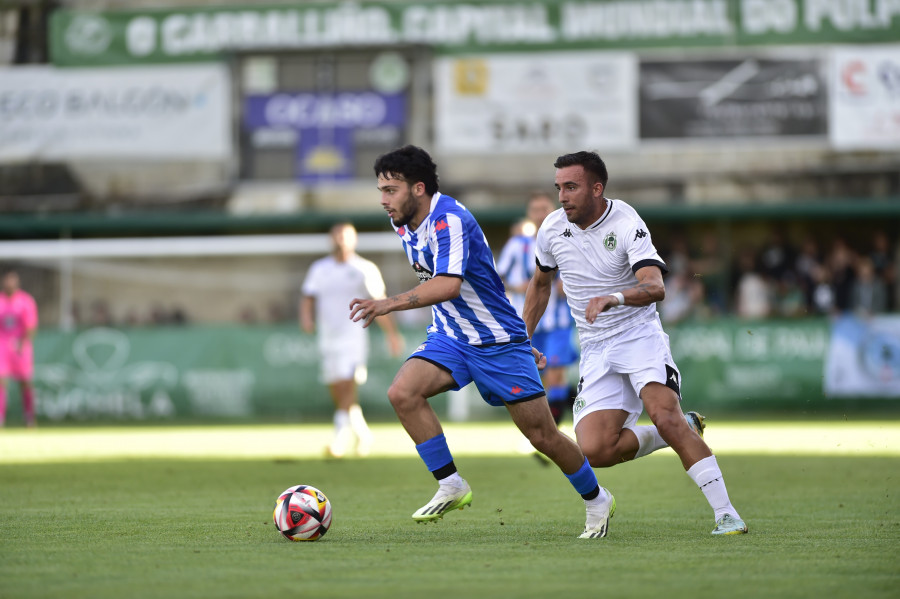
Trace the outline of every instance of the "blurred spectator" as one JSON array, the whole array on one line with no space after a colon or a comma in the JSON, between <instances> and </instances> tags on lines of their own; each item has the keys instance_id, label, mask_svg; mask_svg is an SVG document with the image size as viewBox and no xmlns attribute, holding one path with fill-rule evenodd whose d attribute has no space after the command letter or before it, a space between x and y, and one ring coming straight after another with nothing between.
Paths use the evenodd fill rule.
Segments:
<instances>
[{"instance_id":1,"label":"blurred spectator","mask_svg":"<svg viewBox=\"0 0 900 599\"><path fill-rule=\"evenodd\" d=\"M834 300L833 307L837 312L846 312L852 309L852 296L855 277L855 255L843 239L839 238L835 240L828 258L827 266L830 273L831 285Z\"/></svg>"},{"instance_id":2,"label":"blurred spectator","mask_svg":"<svg viewBox=\"0 0 900 599\"><path fill-rule=\"evenodd\" d=\"M255 308L248 305L241 308L239 315L239 322L243 324L250 325L259 324L259 317L257 312Z\"/></svg>"},{"instance_id":3,"label":"blurred spectator","mask_svg":"<svg viewBox=\"0 0 900 599\"><path fill-rule=\"evenodd\" d=\"M664 301L659 304L660 318L664 323L674 323L704 316L705 309L703 284L701 280L690 275L685 270L670 273L665 279L666 291L666 296Z\"/></svg>"},{"instance_id":4,"label":"blurred spectator","mask_svg":"<svg viewBox=\"0 0 900 599\"><path fill-rule=\"evenodd\" d=\"M804 291L799 284L796 275L791 271L787 271L781 278L774 282L774 313L779 316L791 318L799 317L807 315L809 311Z\"/></svg>"},{"instance_id":5,"label":"blurred spectator","mask_svg":"<svg viewBox=\"0 0 900 599\"><path fill-rule=\"evenodd\" d=\"M284 323L293 318L293 315L289 313L284 303L275 301L271 301L267 307L268 321L273 324Z\"/></svg>"},{"instance_id":6,"label":"blurred spectator","mask_svg":"<svg viewBox=\"0 0 900 599\"><path fill-rule=\"evenodd\" d=\"M884 282L886 293L886 311L896 310L900 307L897 303L896 287L898 280L896 260L891 256L890 242L887 235L883 230L875 231L872 242L872 250L869 254L875 276Z\"/></svg>"},{"instance_id":7,"label":"blurred spectator","mask_svg":"<svg viewBox=\"0 0 900 599\"><path fill-rule=\"evenodd\" d=\"M856 276L852 289L851 299L852 303L851 307L854 312L863 317L869 316L887 311L887 286L884 280L876 276L876 270L873 262L870 258L866 257L857 260Z\"/></svg>"},{"instance_id":8,"label":"blurred spectator","mask_svg":"<svg viewBox=\"0 0 900 599\"><path fill-rule=\"evenodd\" d=\"M831 280L830 271L823 266L815 269L813 274L814 278L813 297L813 306L816 313L821 314L829 314L833 312L835 304L834 292L831 285Z\"/></svg>"},{"instance_id":9,"label":"blurred spectator","mask_svg":"<svg viewBox=\"0 0 900 599\"><path fill-rule=\"evenodd\" d=\"M821 275L822 263L817 244L812 237L807 237L802 244L801 249L794 262L794 271L796 275L796 282L804 297L807 311L811 313L815 311L814 293Z\"/></svg>"},{"instance_id":10,"label":"blurred spectator","mask_svg":"<svg viewBox=\"0 0 900 599\"><path fill-rule=\"evenodd\" d=\"M691 270L691 264L689 252L687 244L683 237L676 237L671 243L669 251L665 253L665 262L669 269L669 276L683 273L687 276L692 278L694 273Z\"/></svg>"},{"instance_id":11,"label":"blurred spectator","mask_svg":"<svg viewBox=\"0 0 900 599\"><path fill-rule=\"evenodd\" d=\"M713 314L717 315L725 313L727 305L726 257L720 246L719 238L716 232L709 232L702 238L700 256L692 261L692 269L697 276L701 277L705 292L705 302Z\"/></svg>"},{"instance_id":12,"label":"blurred spectator","mask_svg":"<svg viewBox=\"0 0 900 599\"><path fill-rule=\"evenodd\" d=\"M771 302L769 285L765 277L757 271L757 266L752 250L744 249L739 253L737 270L738 274L735 304L738 317L749 319L756 319L768 317L771 312Z\"/></svg>"},{"instance_id":13,"label":"blurred spectator","mask_svg":"<svg viewBox=\"0 0 900 599\"><path fill-rule=\"evenodd\" d=\"M761 274L776 284L783 278L789 275L790 271L793 267L795 259L795 253L791 245L787 242L783 233L779 229L771 232L769 244L764 248L760 254L760 266Z\"/></svg>"},{"instance_id":14,"label":"blurred spectator","mask_svg":"<svg viewBox=\"0 0 900 599\"><path fill-rule=\"evenodd\" d=\"M88 326L105 327L113 326L113 319L108 304L105 300L94 300L90 306L90 312L88 318Z\"/></svg>"}]
</instances>

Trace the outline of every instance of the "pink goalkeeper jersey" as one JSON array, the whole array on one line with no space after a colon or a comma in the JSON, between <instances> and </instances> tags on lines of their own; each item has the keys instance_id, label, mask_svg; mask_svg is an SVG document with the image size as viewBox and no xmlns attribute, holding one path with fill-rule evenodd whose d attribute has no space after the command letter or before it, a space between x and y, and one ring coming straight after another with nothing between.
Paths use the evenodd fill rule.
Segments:
<instances>
[{"instance_id":1,"label":"pink goalkeeper jersey","mask_svg":"<svg viewBox=\"0 0 900 599\"><path fill-rule=\"evenodd\" d=\"M22 290L18 290L11 296L0 290L0 340L6 341L22 339L28 330L35 328L38 323L38 313L36 304L31 295Z\"/></svg>"}]
</instances>

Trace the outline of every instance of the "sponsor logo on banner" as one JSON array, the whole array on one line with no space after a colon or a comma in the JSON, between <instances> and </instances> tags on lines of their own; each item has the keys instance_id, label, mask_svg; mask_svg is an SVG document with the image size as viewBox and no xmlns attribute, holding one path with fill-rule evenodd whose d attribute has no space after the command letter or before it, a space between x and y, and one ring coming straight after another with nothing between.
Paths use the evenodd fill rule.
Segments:
<instances>
[{"instance_id":1,"label":"sponsor logo on banner","mask_svg":"<svg viewBox=\"0 0 900 599\"><path fill-rule=\"evenodd\" d=\"M458 154L496 152L538 153L571 151L572 147L589 147L603 149L632 147L636 142L637 121L635 92L636 64L633 55L611 53L563 52L550 55L520 54L496 54L465 58L445 57L434 61L436 146L443 152Z\"/></svg>"},{"instance_id":2,"label":"sponsor logo on banner","mask_svg":"<svg viewBox=\"0 0 900 599\"><path fill-rule=\"evenodd\" d=\"M296 155L295 176L304 183L351 179L354 175L354 158L358 132L381 130L399 131L406 121L406 97L404 93L382 94L372 91L333 93L285 93L249 95L244 100L244 127L258 138L262 132L270 139L274 132L295 131L299 133L293 139Z\"/></svg>"},{"instance_id":3,"label":"sponsor logo on banner","mask_svg":"<svg viewBox=\"0 0 900 599\"><path fill-rule=\"evenodd\" d=\"M827 123L826 93L822 64L817 60L763 60L750 58L742 60L641 62L640 71L640 135L642 139L761 137L796 136L825 136Z\"/></svg>"},{"instance_id":4,"label":"sponsor logo on banner","mask_svg":"<svg viewBox=\"0 0 900 599\"><path fill-rule=\"evenodd\" d=\"M36 364L35 368L34 383L38 399L37 408L40 415L54 421L69 418L113 417L140 420L151 418L168 418L174 416L175 408L170 396L179 379L177 367L170 362L152 361L130 362L131 344L127 335L114 329L94 328L79 334L72 343L72 362Z\"/></svg>"},{"instance_id":5,"label":"sponsor logo on banner","mask_svg":"<svg viewBox=\"0 0 900 599\"><path fill-rule=\"evenodd\" d=\"M886 46L854 47L835 48L831 52L829 130L831 144L839 149L900 149L900 46Z\"/></svg>"},{"instance_id":6,"label":"sponsor logo on banner","mask_svg":"<svg viewBox=\"0 0 900 599\"><path fill-rule=\"evenodd\" d=\"M50 67L17 67L0 70L0 161L41 159L102 158L159 158L224 159L231 153L229 80L227 69L219 65L188 65L178 66L67 70Z\"/></svg>"},{"instance_id":7,"label":"sponsor logo on banner","mask_svg":"<svg viewBox=\"0 0 900 599\"><path fill-rule=\"evenodd\" d=\"M310 2L287 4L262 4L246 1L245 5L223 6L173 7L168 10L118 10L105 12L71 9L54 10L50 22L50 52L54 64L76 65L215 60L230 52L294 50L321 47L384 47L408 44L426 44L443 48L472 51L507 50L552 50L685 47L725 47L759 45L889 42L900 39L900 7L892 0L636 0L570 1L563 0L451 2L422 0L418 2ZM390 78L402 75L395 72L382 79L391 88Z\"/></svg>"}]
</instances>

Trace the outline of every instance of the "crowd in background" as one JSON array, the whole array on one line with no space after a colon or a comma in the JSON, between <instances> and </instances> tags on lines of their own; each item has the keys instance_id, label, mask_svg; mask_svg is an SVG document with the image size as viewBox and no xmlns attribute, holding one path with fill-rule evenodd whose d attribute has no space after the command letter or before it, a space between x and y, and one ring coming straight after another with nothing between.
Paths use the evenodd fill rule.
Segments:
<instances>
[{"instance_id":1,"label":"crowd in background","mask_svg":"<svg viewBox=\"0 0 900 599\"><path fill-rule=\"evenodd\" d=\"M782 233L774 230L767 239L724 247L722 243L731 241L711 229L689 244L683 236L656 245L670 270L666 278L666 299L657 306L665 323L730 316L746 319L803 317L853 313L863 316L900 311L900 240L893 240L883 231L873 231L868 241L851 243L840 237L826 237L821 241L811 237L794 244ZM141 309L116 304L113 297L73 304L73 320L77 327L110 326L134 327L181 326L195 322L190 313L195 306L167 305L160 299ZM283 324L297 321L291 297L280 301L263 302L256 306L247 303L235 308L233 322L248 325ZM40 305L43 287L52 292L53 286L39 285L32 269L23 264L20 269L24 288L32 291Z\"/></svg>"},{"instance_id":2,"label":"crowd in background","mask_svg":"<svg viewBox=\"0 0 900 599\"><path fill-rule=\"evenodd\" d=\"M713 234L704 237L698 252L692 255L683 239L676 239L662 254L670 268L666 281L667 293L665 301L659 305L661 317L667 323L731 314L744 319L785 318L844 313L854 313L863 317L900 310L900 273L900 243L893 249L886 232L874 231L868 247L851 246L843 238L833 238L824 247L810 236L797 248L779 232L773 232L763 247L739 246L729 253L722 250L719 237Z\"/></svg>"}]
</instances>

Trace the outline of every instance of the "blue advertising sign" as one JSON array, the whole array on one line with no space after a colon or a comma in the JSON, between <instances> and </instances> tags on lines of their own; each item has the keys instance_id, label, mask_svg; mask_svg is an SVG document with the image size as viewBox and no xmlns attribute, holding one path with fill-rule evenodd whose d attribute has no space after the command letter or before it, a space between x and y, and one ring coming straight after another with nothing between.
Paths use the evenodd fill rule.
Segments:
<instances>
[{"instance_id":1,"label":"blue advertising sign","mask_svg":"<svg viewBox=\"0 0 900 599\"><path fill-rule=\"evenodd\" d=\"M356 92L322 93L296 92L246 96L244 104L244 128L249 131L270 130L293 130L298 132L295 177L305 183L352 179L354 175L354 132L361 130L402 127L406 120L406 94L382 94L371 91Z\"/></svg>"},{"instance_id":2,"label":"blue advertising sign","mask_svg":"<svg viewBox=\"0 0 900 599\"><path fill-rule=\"evenodd\" d=\"M359 92L345 92L329 94L317 93L280 93L269 95L250 95L245 98L244 125L249 130L261 128L292 128L302 130L310 128L358 128L369 129L384 126L401 126L405 123L406 105L405 94L381 94L369 91Z\"/></svg>"},{"instance_id":3,"label":"blue advertising sign","mask_svg":"<svg viewBox=\"0 0 900 599\"><path fill-rule=\"evenodd\" d=\"M313 183L340 180L346 180L352 178L354 173L354 162L353 131L348 128L310 128L304 130L300 135L297 150L297 167L296 172L300 181L304 183Z\"/></svg>"}]
</instances>

